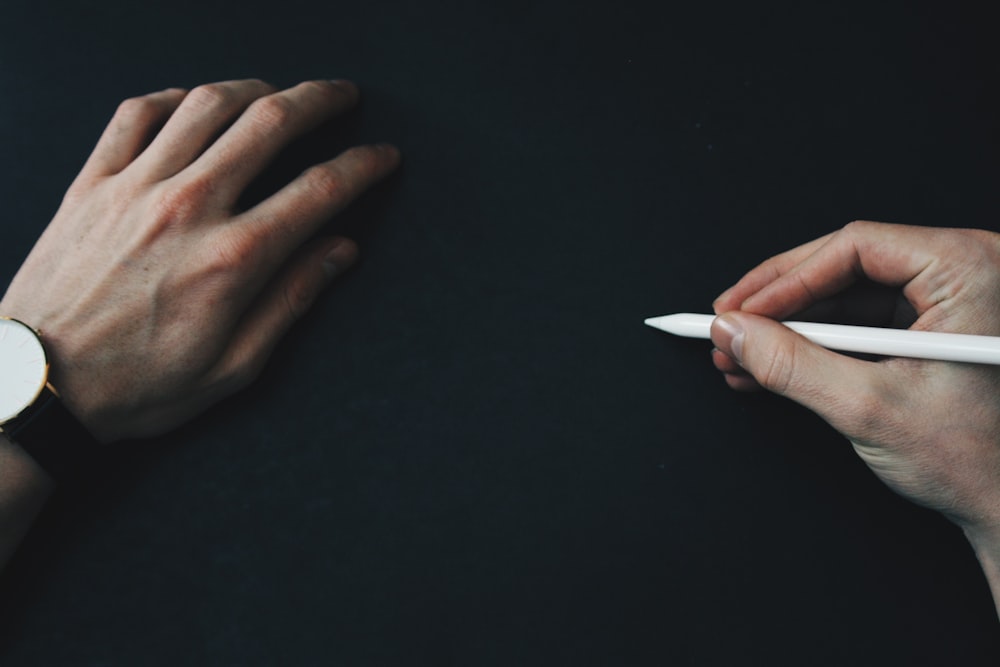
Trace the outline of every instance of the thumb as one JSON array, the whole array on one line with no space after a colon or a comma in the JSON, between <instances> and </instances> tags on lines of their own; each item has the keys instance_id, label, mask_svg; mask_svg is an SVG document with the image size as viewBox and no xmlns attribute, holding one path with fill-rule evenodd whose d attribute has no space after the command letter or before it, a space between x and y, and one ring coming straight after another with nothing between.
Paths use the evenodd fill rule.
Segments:
<instances>
[{"instance_id":1,"label":"thumb","mask_svg":"<svg viewBox=\"0 0 1000 667\"><path fill-rule=\"evenodd\" d=\"M836 353L819 346L774 320L748 313L734 311L719 316L713 322L711 330L712 339L717 348L733 360L765 389L793 400L812 410L843 432L850 431L858 416L866 413L872 408L869 399L875 393L867 390L875 385L876 365Z\"/></svg>"}]
</instances>

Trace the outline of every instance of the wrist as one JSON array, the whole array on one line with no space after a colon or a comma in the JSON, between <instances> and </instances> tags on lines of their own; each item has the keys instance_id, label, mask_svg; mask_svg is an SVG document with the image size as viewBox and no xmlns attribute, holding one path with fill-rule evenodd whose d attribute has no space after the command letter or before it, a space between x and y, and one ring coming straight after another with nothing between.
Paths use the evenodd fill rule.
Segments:
<instances>
[{"instance_id":1,"label":"wrist","mask_svg":"<svg viewBox=\"0 0 1000 667\"><path fill-rule=\"evenodd\" d=\"M49 356L38 332L18 320L0 317L0 395L0 428L8 442L27 455L54 480L61 481L70 478L85 465L98 448L98 444L87 430L63 404L49 380Z\"/></svg>"}]
</instances>

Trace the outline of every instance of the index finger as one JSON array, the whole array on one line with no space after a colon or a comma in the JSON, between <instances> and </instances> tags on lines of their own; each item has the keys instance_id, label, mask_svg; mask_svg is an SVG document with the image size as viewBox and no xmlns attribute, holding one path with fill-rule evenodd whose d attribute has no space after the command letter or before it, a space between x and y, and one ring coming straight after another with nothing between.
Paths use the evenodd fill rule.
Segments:
<instances>
[{"instance_id":1,"label":"index finger","mask_svg":"<svg viewBox=\"0 0 1000 667\"><path fill-rule=\"evenodd\" d=\"M743 299L739 309L777 319L784 318L836 293L863 277L888 286L907 286L931 265L942 250L942 237L939 229L859 221L850 224L834 234L797 263L782 265L774 278ZM918 290L905 293L919 313L931 306ZM753 285L760 277L750 273L744 280ZM775 266L766 270L775 271Z\"/></svg>"},{"instance_id":2,"label":"index finger","mask_svg":"<svg viewBox=\"0 0 1000 667\"><path fill-rule=\"evenodd\" d=\"M737 283L722 293L713 304L716 314L740 309L746 299L794 268L828 241L834 235L831 233L774 256L761 263L742 277Z\"/></svg>"}]
</instances>

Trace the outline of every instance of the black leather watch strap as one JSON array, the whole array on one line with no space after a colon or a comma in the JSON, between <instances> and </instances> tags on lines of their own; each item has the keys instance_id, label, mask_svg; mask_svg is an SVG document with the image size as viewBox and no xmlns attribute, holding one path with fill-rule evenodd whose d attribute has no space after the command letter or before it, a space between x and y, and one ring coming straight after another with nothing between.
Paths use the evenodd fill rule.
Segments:
<instances>
[{"instance_id":1,"label":"black leather watch strap","mask_svg":"<svg viewBox=\"0 0 1000 667\"><path fill-rule=\"evenodd\" d=\"M101 450L101 445L66 408L58 396L47 386L33 405L14 422L5 424L3 429L10 439L25 450L56 482L63 483L73 478Z\"/></svg>"}]
</instances>

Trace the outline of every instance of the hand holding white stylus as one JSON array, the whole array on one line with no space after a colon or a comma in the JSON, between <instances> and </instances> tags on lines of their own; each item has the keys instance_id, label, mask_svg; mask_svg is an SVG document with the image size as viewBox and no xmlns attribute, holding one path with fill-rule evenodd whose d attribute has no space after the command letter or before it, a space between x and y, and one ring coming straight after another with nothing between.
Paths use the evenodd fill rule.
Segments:
<instances>
[{"instance_id":1,"label":"hand holding white stylus","mask_svg":"<svg viewBox=\"0 0 1000 667\"><path fill-rule=\"evenodd\" d=\"M712 358L730 386L741 391L761 387L791 398L818 413L853 443L858 454L885 483L908 499L939 511L962 528L972 544L989 581L996 602L1000 603L1000 367L896 357L875 362L856 359L827 350L778 322L818 302L833 298L861 277L900 288L918 316L911 329L991 336L1000 336L1000 234L978 230L954 230L854 222L842 230L769 259L749 273L716 300L711 335L716 347Z\"/></svg>"},{"instance_id":2,"label":"hand holding white stylus","mask_svg":"<svg viewBox=\"0 0 1000 667\"><path fill-rule=\"evenodd\" d=\"M806 322L785 321L781 323L811 341L828 349L852 352L935 360L1000 365L1000 337L887 328ZM680 336L709 339L715 315L688 313L674 314L646 319L644 324Z\"/></svg>"}]
</instances>

